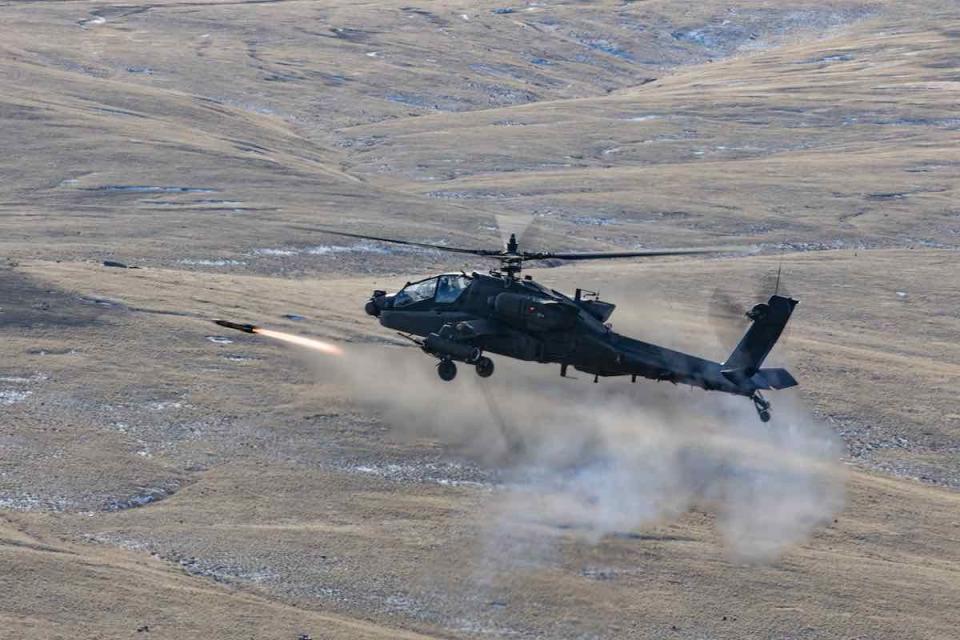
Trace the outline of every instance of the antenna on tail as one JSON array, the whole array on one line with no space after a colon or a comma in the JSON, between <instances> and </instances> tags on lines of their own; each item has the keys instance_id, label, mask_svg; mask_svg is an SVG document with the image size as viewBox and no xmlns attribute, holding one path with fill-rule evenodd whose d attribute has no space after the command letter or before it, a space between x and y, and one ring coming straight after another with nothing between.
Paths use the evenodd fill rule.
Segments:
<instances>
[{"instance_id":1,"label":"antenna on tail","mask_svg":"<svg viewBox=\"0 0 960 640\"><path fill-rule=\"evenodd\" d=\"M780 246L780 250L781 249L779 258L777 275L776 279L775 288L775 295L779 295L779 288L781 279L783 260L783 258L786 246L786 239L785 237Z\"/></svg>"}]
</instances>

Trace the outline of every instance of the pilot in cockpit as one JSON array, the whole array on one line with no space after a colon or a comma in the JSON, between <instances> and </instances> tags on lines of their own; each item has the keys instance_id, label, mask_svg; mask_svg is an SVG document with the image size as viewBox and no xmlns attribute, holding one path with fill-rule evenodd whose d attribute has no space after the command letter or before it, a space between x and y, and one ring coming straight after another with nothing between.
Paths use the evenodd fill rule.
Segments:
<instances>
[{"instance_id":1,"label":"pilot in cockpit","mask_svg":"<svg viewBox=\"0 0 960 640\"><path fill-rule=\"evenodd\" d=\"M454 288L452 278L446 277L441 277L439 280L436 296L436 302L445 302L455 300L459 293L459 288Z\"/></svg>"}]
</instances>

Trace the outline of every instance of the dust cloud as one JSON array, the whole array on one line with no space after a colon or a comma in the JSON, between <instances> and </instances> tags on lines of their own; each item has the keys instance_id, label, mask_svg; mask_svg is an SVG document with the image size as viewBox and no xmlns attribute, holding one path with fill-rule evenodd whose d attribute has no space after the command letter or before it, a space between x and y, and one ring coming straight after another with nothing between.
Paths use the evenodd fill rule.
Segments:
<instances>
[{"instance_id":1,"label":"dust cloud","mask_svg":"<svg viewBox=\"0 0 960 640\"><path fill-rule=\"evenodd\" d=\"M433 360L414 348L348 344L342 358L323 358L317 369L323 382L341 386L353 401L378 411L385 423L408 436L436 438L479 462L506 470L488 514L495 544L516 558L536 556L536 546L548 546L553 537L576 535L592 541L664 523L694 508L713 513L724 544L735 559L766 562L807 537L843 506L844 478L839 459L843 449L833 432L813 419L790 392L775 394L773 422L760 424L749 400L654 382L629 383L629 378L610 378L593 385L591 375L576 373L574 378L560 378L558 367L516 362L494 356L498 371L489 379L479 379L470 366L460 364L457 379L446 384L438 379Z\"/></svg>"}]
</instances>

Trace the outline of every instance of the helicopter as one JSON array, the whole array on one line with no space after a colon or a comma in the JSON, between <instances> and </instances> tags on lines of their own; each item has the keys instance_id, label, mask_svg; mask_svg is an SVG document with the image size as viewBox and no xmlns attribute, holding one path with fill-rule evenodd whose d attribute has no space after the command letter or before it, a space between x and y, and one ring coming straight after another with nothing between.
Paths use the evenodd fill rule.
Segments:
<instances>
[{"instance_id":1,"label":"helicopter","mask_svg":"<svg viewBox=\"0 0 960 640\"><path fill-rule=\"evenodd\" d=\"M436 359L439 379L450 382L457 376L457 363L473 366L478 376L488 378L496 368L488 353L531 362L559 364L561 376L567 377L569 368L599 377L629 376L634 384L639 377L691 386L750 398L762 422L771 420L771 404L760 392L795 387L799 382L783 368L761 368L764 361L780 337L798 301L776 293L744 314L752 323L725 362L712 361L621 335L608 324L616 305L599 299L598 294L577 288L573 297L537 283L530 275L520 276L525 262L551 260L571 261L670 256L710 253L718 249L673 249L591 253L522 252L515 234L511 234L504 249L462 248L313 227L296 227L300 230L477 256L500 261L500 268L486 273L446 273L411 282L395 293L375 289L365 305L365 311ZM258 327L216 320L219 325L253 333Z\"/></svg>"}]
</instances>

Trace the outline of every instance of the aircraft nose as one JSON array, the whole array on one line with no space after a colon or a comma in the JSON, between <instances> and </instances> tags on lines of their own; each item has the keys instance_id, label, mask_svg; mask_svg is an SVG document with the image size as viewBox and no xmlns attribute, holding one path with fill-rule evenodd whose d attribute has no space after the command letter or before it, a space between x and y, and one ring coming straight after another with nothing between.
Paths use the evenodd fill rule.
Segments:
<instances>
[{"instance_id":1,"label":"aircraft nose","mask_svg":"<svg viewBox=\"0 0 960 640\"><path fill-rule=\"evenodd\" d=\"M381 290L375 290L372 296L365 305L365 310L367 314L375 317L379 316L386 304L387 298L386 292Z\"/></svg>"}]
</instances>

